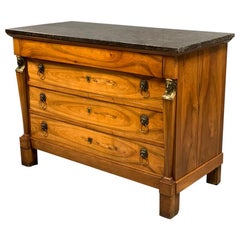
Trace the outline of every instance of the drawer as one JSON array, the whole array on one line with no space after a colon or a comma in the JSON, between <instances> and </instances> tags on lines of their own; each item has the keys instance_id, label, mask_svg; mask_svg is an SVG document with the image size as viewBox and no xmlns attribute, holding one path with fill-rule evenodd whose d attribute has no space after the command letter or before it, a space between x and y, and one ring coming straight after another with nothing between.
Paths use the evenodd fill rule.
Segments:
<instances>
[{"instance_id":1,"label":"drawer","mask_svg":"<svg viewBox=\"0 0 240 240\"><path fill-rule=\"evenodd\" d=\"M78 96L56 92L44 89L40 89L35 87L30 87L29 93L30 99L30 111L43 115L47 115L51 117L65 120L84 127L96 129L102 131L119 136L130 138L140 141L147 141L154 144L163 145L163 113L151 111L139 108L129 107L124 105L120 105L84 98Z\"/></svg>"},{"instance_id":2,"label":"drawer","mask_svg":"<svg viewBox=\"0 0 240 240\"><path fill-rule=\"evenodd\" d=\"M164 149L160 147L128 140L110 135L101 133L63 122L31 114L30 116L31 126L31 138L36 141L43 141L48 144L61 146L65 149L71 149L78 152L84 156L85 153L103 158L105 160L110 161L143 171L149 172L155 174L163 174L164 154Z\"/></svg>"},{"instance_id":3,"label":"drawer","mask_svg":"<svg viewBox=\"0 0 240 240\"><path fill-rule=\"evenodd\" d=\"M15 55L25 57L64 63L68 63L76 65L95 67L98 68L138 74L157 77L162 77L163 60L162 56L153 54L144 54L135 52L114 50L100 48L61 44L42 42L20 39L14 39L14 47Z\"/></svg>"},{"instance_id":4,"label":"drawer","mask_svg":"<svg viewBox=\"0 0 240 240\"><path fill-rule=\"evenodd\" d=\"M163 145L163 113L152 111L122 105L118 105L100 101L84 98L74 95L66 94L38 88L34 87L30 87L29 93L30 99L30 110L38 114L45 115L67 121L89 128L128 138L132 138L139 141L147 141L154 144Z\"/></svg>"},{"instance_id":5,"label":"drawer","mask_svg":"<svg viewBox=\"0 0 240 240\"><path fill-rule=\"evenodd\" d=\"M96 69L94 68L78 67L71 65L62 64L40 61L28 61L28 66L29 84L34 86L67 92L69 93L78 94L82 96L94 98L102 100L146 108L158 111L162 111L163 105L162 97L165 91L165 82L163 79L140 76Z\"/></svg>"}]
</instances>

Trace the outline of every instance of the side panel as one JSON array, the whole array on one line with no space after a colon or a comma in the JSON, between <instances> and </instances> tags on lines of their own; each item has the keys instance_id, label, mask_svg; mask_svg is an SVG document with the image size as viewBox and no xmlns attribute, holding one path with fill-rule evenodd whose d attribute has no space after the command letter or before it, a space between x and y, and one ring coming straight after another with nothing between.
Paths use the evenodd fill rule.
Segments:
<instances>
[{"instance_id":1,"label":"side panel","mask_svg":"<svg viewBox=\"0 0 240 240\"><path fill-rule=\"evenodd\" d=\"M198 82L200 81L198 72L199 56L198 52L182 56L179 60L179 67L178 65L179 73L177 91L176 123L176 147L175 158L174 179L176 180L180 178L189 172L197 167L197 152L198 130L198 126L199 100L198 102L199 89Z\"/></svg>"},{"instance_id":2,"label":"side panel","mask_svg":"<svg viewBox=\"0 0 240 240\"><path fill-rule=\"evenodd\" d=\"M203 51L201 58L202 73L201 80L199 83L199 111L198 144L198 160L197 165L200 165L205 162L209 159L214 157L218 154L222 152L223 123L224 105L225 87L226 65L226 59L227 49L225 45L220 46Z\"/></svg>"},{"instance_id":3,"label":"side panel","mask_svg":"<svg viewBox=\"0 0 240 240\"><path fill-rule=\"evenodd\" d=\"M215 157L222 152L222 137L223 121L224 99L225 86L226 64L226 57L227 45L223 44L218 46L207 49L183 56L179 60L179 71L178 84L177 105L176 128L176 146L174 175L175 179L178 179L200 166L204 163Z\"/></svg>"}]
</instances>

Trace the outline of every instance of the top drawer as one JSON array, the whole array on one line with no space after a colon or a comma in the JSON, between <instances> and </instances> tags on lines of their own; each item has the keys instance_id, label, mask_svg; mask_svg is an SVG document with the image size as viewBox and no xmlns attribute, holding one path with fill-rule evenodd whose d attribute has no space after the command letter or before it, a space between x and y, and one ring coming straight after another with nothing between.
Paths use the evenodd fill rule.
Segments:
<instances>
[{"instance_id":1,"label":"top drawer","mask_svg":"<svg viewBox=\"0 0 240 240\"><path fill-rule=\"evenodd\" d=\"M163 79L143 76L138 76L131 74L121 73L114 71L109 71L92 68L83 67L66 64L55 63L35 60L29 60L27 66L28 69L29 85L38 87L81 96L111 102L129 105L135 107L146 108L150 110L163 112L163 102L162 97L165 91L165 82Z\"/></svg>"},{"instance_id":2,"label":"top drawer","mask_svg":"<svg viewBox=\"0 0 240 240\"><path fill-rule=\"evenodd\" d=\"M60 44L43 42L34 41L21 39L14 39L14 51L16 55L24 57L33 58L58 62L67 63L78 65L94 67L104 69L121 71L122 72L132 73L156 77L162 77L162 67L163 63L162 56L150 54L144 54L133 52L106 49L81 46Z\"/></svg>"}]
</instances>

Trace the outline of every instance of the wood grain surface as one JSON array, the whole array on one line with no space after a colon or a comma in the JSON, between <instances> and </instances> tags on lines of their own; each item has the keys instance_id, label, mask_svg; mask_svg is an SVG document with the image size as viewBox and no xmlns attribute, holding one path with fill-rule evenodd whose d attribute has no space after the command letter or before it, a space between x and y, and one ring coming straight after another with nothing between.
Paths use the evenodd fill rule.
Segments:
<instances>
[{"instance_id":1,"label":"wood grain surface","mask_svg":"<svg viewBox=\"0 0 240 240\"><path fill-rule=\"evenodd\" d=\"M102 157L111 161L115 161L119 163L127 165L140 170L161 175L163 174L164 155L164 149L160 147L154 146L147 143L141 143L124 139L84 128L74 125L44 117L31 114L31 138L42 141L68 148L79 152L80 156L82 151L90 154ZM146 162L142 162L140 158L140 149L145 147L148 151L148 165ZM41 129L41 123L46 122L48 126L47 137Z\"/></svg>"},{"instance_id":2,"label":"wood grain surface","mask_svg":"<svg viewBox=\"0 0 240 240\"><path fill-rule=\"evenodd\" d=\"M163 113L151 111L145 109L130 107L123 105L109 103L81 97L74 95L66 94L54 91L51 91L34 87L30 87L29 93L30 101L30 111L42 115L61 120L88 128L127 138L162 146L164 145L163 130ZM143 115L147 116L149 124L145 127L141 122L141 116ZM42 105L40 99L40 94L45 94L46 99L46 103Z\"/></svg>"},{"instance_id":3,"label":"wood grain surface","mask_svg":"<svg viewBox=\"0 0 240 240\"><path fill-rule=\"evenodd\" d=\"M162 111L163 107L162 95L165 93L165 81L162 79L143 76L137 76L130 74L126 74L115 72L83 67L76 67L72 65L66 65L41 61L28 61L28 68L29 84L40 87L67 92L106 101L115 102L143 108L146 108L158 111ZM141 91L140 85L142 81L147 81L148 87L148 92ZM41 62L44 66L44 76L38 74L38 66Z\"/></svg>"},{"instance_id":4,"label":"wood grain surface","mask_svg":"<svg viewBox=\"0 0 240 240\"><path fill-rule=\"evenodd\" d=\"M158 55L154 55L137 53L127 51L111 50L92 47L77 46L64 44L50 43L19 39L14 39L14 51L16 55L31 58L67 63L78 65L95 67L97 68L114 70L123 72L127 72L144 75L158 77L162 77L162 56Z\"/></svg>"},{"instance_id":5,"label":"wood grain surface","mask_svg":"<svg viewBox=\"0 0 240 240\"><path fill-rule=\"evenodd\" d=\"M218 155L222 152L223 111L224 103L225 76L226 66L226 44L222 44L222 45L201 51L186 55L179 60L179 74L178 85L177 108L176 146L176 151L175 178L178 179L182 177L186 174L200 166L207 161Z\"/></svg>"}]
</instances>

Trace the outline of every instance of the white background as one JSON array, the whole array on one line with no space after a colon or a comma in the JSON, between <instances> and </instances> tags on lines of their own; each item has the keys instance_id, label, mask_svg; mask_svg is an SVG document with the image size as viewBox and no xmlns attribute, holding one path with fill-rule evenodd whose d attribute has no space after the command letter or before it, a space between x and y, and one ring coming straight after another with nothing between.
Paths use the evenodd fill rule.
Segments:
<instances>
[{"instance_id":1,"label":"white background","mask_svg":"<svg viewBox=\"0 0 240 240\"><path fill-rule=\"evenodd\" d=\"M9 0L0 2L0 135L0 240L16 239L25 240L66 239L70 240L81 239L152 239L219 239L240 239L239 226L240 203L239 190L239 166L239 142L240 128L239 124L240 102L240 58L239 27L240 15L237 0L220 1L192 1L188 0L176 1L171 0L159 1L150 0L140 1L89 0L81 1L68 0L64 1L40 1L26 0L16 1ZM206 184L204 177L181 193L180 210L177 216L171 220L166 219L158 216L159 206L159 190L73 162L69 161L39 151L39 165L29 168L20 165L19 136L23 134L19 100L15 75L16 59L13 54L12 38L5 34L6 28L69 20L98 22L168 28L188 29L208 31L231 32L236 34L235 38L229 43L225 111L224 139L223 143L224 163L222 170L222 183L217 186Z\"/></svg>"}]
</instances>

